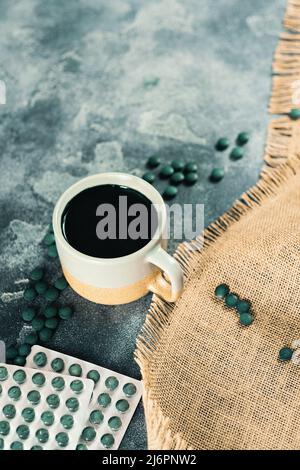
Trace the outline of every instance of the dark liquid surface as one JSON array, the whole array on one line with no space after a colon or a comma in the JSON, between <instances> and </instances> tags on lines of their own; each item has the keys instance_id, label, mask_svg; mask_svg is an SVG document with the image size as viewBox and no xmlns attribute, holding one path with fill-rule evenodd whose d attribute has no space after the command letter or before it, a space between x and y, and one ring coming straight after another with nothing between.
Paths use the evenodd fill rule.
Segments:
<instances>
[{"instance_id":1,"label":"dark liquid surface","mask_svg":"<svg viewBox=\"0 0 300 470\"><path fill-rule=\"evenodd\" d=\"M155 233L158 224L157 213L149 199L139 192L125 186L113 185L99 185L85 190L76 195L65 207L62 217L62 229L64 237L71 246L83 254L98 258L115 258L125 256L135 252L147 245ZM143 204L143 213L147 216L142 219L139 211L133 215L128 215L128 209L134 204ZM101 204L110 204L109 209L110 217L104 206L99 210ZM140 236L136 240L132 236ZM138 223L146 220L145 224Z\"/></svg>"}]
</instances>

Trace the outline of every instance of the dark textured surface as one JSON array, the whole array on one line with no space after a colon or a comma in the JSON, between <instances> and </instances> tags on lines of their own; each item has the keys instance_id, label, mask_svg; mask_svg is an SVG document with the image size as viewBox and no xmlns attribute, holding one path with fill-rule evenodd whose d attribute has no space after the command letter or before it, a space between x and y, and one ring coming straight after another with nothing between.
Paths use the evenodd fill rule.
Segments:
<instances>
[{"instance_id":1,"label":"dark textured surface","mask_svg":"<svg viewBox=\"0 0 300 470\"><path fill-rule=\"evenodd\" d=\"M50 221L53 205L62 191L80 177L102 171L121 170L140 175L146 158L157 151L165 161L178 157L197 161L199 168L199 180L192 190L180 188L179 202L196 202L205 204L205 225L227 209L238 196L256 181L261 166L268 119L267 113L272 58L284 12L285 0L183 0L140 1L136 0L74 0L70 1L52 0L0 0L0 79L7 83L7 104L0 106L0 230L0 299L0 338L9 344L22 338L26 329L20 319L20 310L24 303L20 297L29 270L46 258L40 242ZM68 289L63 297L77 308L73 320L61 324L49 347L139 378L138 367L133 359L136 338L143 323L150 301L150 296L130 305L113 307L97 306L82 299ZM244 159L237 162L229 161L228 153L215 153L213 146L218 137L225 134L233 141L239 131L250 130L251 136ZM146 438L141 405L121 445L125 449L146 448ZM224 166L226 171L224 181L214 185L207 180L214 165ZM47 261L52 278L57 274L58 263ZM171 243L172 251L177 243Z\"/></svg>"}]
</instances>

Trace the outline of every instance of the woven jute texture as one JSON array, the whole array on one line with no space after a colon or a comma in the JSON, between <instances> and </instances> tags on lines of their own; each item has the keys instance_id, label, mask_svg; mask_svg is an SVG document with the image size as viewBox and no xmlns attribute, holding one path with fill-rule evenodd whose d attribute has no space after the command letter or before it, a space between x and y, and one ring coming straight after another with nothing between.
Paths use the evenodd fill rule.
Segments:
<instances>
[{"instance_id":1,"label":"woven jute texture","mask_svg":"<svg viewBox=\"0 0 300 470\"><path fill-rule=\"evenodd\" d=\"M282 35L275 55L273 89L269 111L281 115L270 122L264 169L256 186L243 194L230 210L204 231L204 247L200 249L202 238L179 246L175 256L183 267L186 278L184 293L176 304L166 304L155 295L142 332L138 340L136 358L141 368L145 387L144 399L149 449L300 449L300 367L291 362L282 363L277 360L280 349L300 337L300 122L291 120L287 114L295 105L295 81L300 80L300 0L293 0L288 3L285 21L286 30ZM240 327L237 315L214 297L214 288L221 283L227 283L231 290L252 303L255 319L250 327Z\"/></svg>"}]
</instances>

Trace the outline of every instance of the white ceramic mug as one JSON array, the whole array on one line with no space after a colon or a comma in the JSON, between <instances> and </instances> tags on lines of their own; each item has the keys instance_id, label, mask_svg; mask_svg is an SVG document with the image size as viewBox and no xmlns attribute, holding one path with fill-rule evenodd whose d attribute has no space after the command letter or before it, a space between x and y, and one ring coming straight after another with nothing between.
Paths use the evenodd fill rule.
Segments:
<instances>
[{"instance_id":1,"label":"white ceramic mug","mask_svg":"<svg viewBox=\"0 0 300 470\"><path fill-rule=\"evenodd\" d=\"M167 212L163 199L155 188L141 178L123 173L102 173L84 178L70 187L62 194L55 207L53 215L53 226L57 248L63 271L66 278L72 288L83 297L96 303L113 305L126 303L136 300L151 291L157 294L169 302L173 302L177 300L183 290L183 272L178 262L165 251L167 244L166 232L167 228ZM79 193L88 188L106 184L124 185L143 194L155 205L158 217L158 226L153 238L143 247L137 251L126 256L114 258L98 258L86 255L73 248L64 237L62 229L62 216L67 203Z\"/></svg>"}]
</instances>

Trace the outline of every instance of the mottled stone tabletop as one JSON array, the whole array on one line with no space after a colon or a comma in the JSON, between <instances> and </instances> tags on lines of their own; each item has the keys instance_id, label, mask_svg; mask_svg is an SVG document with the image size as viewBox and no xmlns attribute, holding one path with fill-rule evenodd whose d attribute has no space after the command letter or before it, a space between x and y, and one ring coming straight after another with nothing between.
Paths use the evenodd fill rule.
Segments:
<instances>
[{"instance_id":1,"label":"mottled stone tabletop","mask_svg":"<svg viewBox=\"0 0 300 470\"><path fill-rule=\"evenodd\" d=\"M0 79L6 83L7 103L0 106L0 260L0 338L8 344L21 340L27 330L20 318L20 311L23 305L22 294L28 271L45 260L45 251L40 242L48 226L55 201L64 189L83 176L109 170L122 170L139 175L143 174L145 158L157 152L166 162L176 157L197 161L199 168L199 181L192 189L180 188L180 203L204 203L206 225L226 210L239 195L256 181L261 166L268 119L267 110L270 88L272 56L276 45L284 12L285 0L113 0L15 0L0 0ZM146 297L130 305L110 307L92 304L68 289L62 296L75 306L76 314L70 321L61 323L49 347L139 378L139 369L133 358L136 338L144 321L151 297ZM214 152L214 143L219 136L226 135L233 141L237 133L246 129L252 134L244 159L237 162L230 161L228 154ZM146 449L146 436L142 405L140 405L122 444L123 449ZM225 179L216 185L207 181L211 170L216 165L225 167ZM47 261L51 277L55 276L59 268L58 262ZM173 241L170 251L177 245Z\"/></svg>"}]
</instances>

